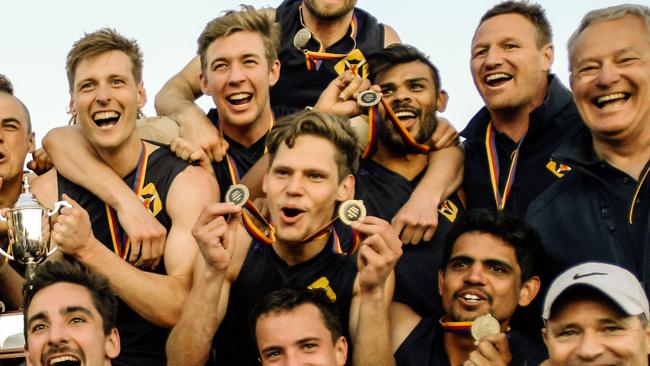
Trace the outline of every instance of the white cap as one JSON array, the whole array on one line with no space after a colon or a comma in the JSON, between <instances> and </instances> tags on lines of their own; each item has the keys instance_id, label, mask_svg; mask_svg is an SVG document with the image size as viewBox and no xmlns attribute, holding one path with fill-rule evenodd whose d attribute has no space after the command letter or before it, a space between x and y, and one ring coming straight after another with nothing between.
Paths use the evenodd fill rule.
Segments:
<instances>
[{"instance_id":1,"label":"white cap","mask_svg":"<svg viewBox=\"0 0 650 366\"><path fill-rule=\"evenodd\" d=\"M547 294L545 299L542 317L545 320L549 319L552 306L559 296L568 289L576 285L585 285L593 288L599 291L620 307L623 311L629 315L634 315L645 314L646 318L650 319L649 303L645 293L638 279L630 272L620 267L609 264L593 262L588 262L571 268L566 271L556 278L552 284Z\"/></svg>"}]
</instances>

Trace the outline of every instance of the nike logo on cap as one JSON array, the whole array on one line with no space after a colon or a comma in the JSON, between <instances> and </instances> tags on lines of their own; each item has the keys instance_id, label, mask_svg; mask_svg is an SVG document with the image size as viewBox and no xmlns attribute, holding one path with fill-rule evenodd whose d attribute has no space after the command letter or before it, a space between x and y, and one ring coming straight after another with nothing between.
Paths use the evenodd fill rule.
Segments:
<instances>
[{"instance_id":1,"label":"nike logo on cap","mask_svg":"<svg viewBox=\"0 0 650 366\"><path fill-rule=\"evenodd\" d=\"M574 280L577 280L586 277L596 275L607 275L607 273L597 272L591 272L593 273L588 273L584 274L576 273L573 277Z\"/></svg>"}]
</instances>

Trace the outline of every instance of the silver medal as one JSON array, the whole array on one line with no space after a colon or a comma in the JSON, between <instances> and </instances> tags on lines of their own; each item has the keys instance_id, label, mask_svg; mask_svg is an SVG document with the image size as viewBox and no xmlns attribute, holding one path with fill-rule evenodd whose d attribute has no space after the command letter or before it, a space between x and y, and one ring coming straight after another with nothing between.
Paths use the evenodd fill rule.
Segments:
<instances>
[{"instance_id":1,"label":"silver medal","mask_svg":"<svg viewBox=\"0 0 650 366\"><path fill-rule=\"evenodd\" d=\"M250 196L249 190L245 185L241 184L236 184L229 187L225 197L226 202L230 202L234 204L239 207L242 207L248 200Z\"/></svg>"},{"instance_id":2,"label":"silver medal","mask_svg":"<svg viewBox=\"0 0 650 366\"><path fill-rule=\"evenodd\" d=\"M312 36L311 32L306 28L301 28L295 35L293 41L294 47L295 47L300 50L304 49L311 38Z\"/></svg>"},{"instance_id":3,"label":"silver medal","mask_svg":"<svg viewBox=\"0 0 650 366\"><path fill-rule=\"evenodd\" d=\"M366 209L362 200L348 200L340 204L338 211L339 217L342 222L350 226L354 221L355 222L366 216Z\"/></svg>"},{"instance_id":4,"label":"silver medal","mask_svg":"<svg viewBox=\"0 0 650 366\"><path fill-rule=\"evenodd\" d=\"M477 317L472 323L471 328L471 333L474 339L478 341L485 336L491 335L495 335L500 333L500 325L497 319L488 314Z\"/></svg>"},{"instance_id":5,"label":"silver medal","mask_svg":"<svg viewBox=\"0 0 650 366\"><path fill-rule=\"evenodd\" d=\"M378 104L380 102L381 98L380 94L372 90L367 90L361 93L360 93L358 97L357 98L357 102L360 106L365 107L371 107Z\"/></svg>"}]
</instances>

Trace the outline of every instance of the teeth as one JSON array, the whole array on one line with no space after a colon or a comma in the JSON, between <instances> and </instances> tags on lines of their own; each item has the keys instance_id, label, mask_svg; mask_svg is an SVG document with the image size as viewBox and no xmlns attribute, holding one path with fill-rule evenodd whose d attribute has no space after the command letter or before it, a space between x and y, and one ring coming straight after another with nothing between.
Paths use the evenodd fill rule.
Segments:
<instances>
[{"instance_id":1,"label":"teeth","mask_svg":"<svg viewBox=\"0 0 650 366\"><path fill-rule=\"evenodd\" d=\"M603 96L597 98L597 103L604 103L612 100L621 99L625 98L625 94L621 93L613 93L615 94L611 94Z\"/></svg>"},{"instance_id":2,"label":"teeth","mask_svg":"<svg viewBox=\"0 0 650 366\"><path fill-rule=\"evenodd\" d=\"M252 95L249 93L237 93L239 94L235 94L228 97L228 99L234 100L236 101L245 99L250 97Z\"/></svg>"},{"instance_id":3,"label":"teeth","mask_svg":"<svg viewBox=\"0 0 650 366\"><path fill-rule=\"evenodd\" d=\"M117 112L111 111L108 111L104 112L98 112L93 115L94 120L100 120L112 118L119 118L119 114Z\"/></svg>"},{"instance_id":4,"label":"teeth","mask_svg":"<svg viewBox=\"0 0 650 366\"><path fill-rule=\"evenodd\" d=\"M56 365L57 363L64 362L80 362L79 359L73 356L71 356L65 355L67 356L62 356L54 358L50 360L50 365Z\"/></svg>"},{"instance_id":5,"label":"teeth","mask_svg":"<svg viewBox=\"0 0 650 366\"><path fill-rule=\"evenodd\" d=\"M395 114L398 118L411 117L415 117L415 113L414 113L410 111L399 111L401 112L396 112Z\"/></svg>"},{"instance_id":6,"label":"teeth","mask_svg":"<svg viewBox=\"0 0 650 366\"><path fill-rule=\"evenodd\" d=\"M496 73L498 74L493 74L486 77L486 81L489 82L499 79L509 79L512 77L504 73Z\"/></svg>"},{"instance_id":7,"label":"teeth","mask_svg":"<svg viewBox=\"0 0 650 366\"><path fill-rule=\"evenodd\" d=\"M463 296L464 299L468 301L478 301L481 299L477 296L472 294L467 294Z\"/></svg>"}]
</instances>

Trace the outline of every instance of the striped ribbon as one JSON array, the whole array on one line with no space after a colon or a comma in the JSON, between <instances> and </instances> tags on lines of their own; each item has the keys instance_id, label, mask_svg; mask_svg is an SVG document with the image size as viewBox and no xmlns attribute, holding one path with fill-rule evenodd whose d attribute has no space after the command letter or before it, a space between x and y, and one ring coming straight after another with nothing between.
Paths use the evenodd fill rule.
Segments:
<instances>
[{"instance_id":1,"label":"striped ribbon","mask_svg":"<svg viewBox=\"0 0 650 366\"><path fill-rule=\"evenodd\" d=\"M509 171L505 186L502 194L499 190L499 179L500 173L498 153L496 147L496 145L494 129L490 121L487 128L485 140L485 144L488 161L488 165L493 192L496 204L498 210L503 210L505 206L513 185L519 156L520 149L524 139L524 137L522 137L516 149L513 153Z\"/></svg>"},{"instance_id":2,"label":"striped ribbon","mask_svg":"<svg viewBox=\"0 0 650 366\"><path fill-rule=\"evenodd\" d=\"M315 69L318 70L322 61L325 60L339 60L345 58L349 53L342 54L338 53L333 53L325 52L325 49L319 40L319 51L304 50L305 55L306 63L307 70L311 71ZM357 20L355 15L353 15L350 27L350 36L354 41L355 45L350 52L356 50L356 46Z\"/></svg>"}]
</instances>

